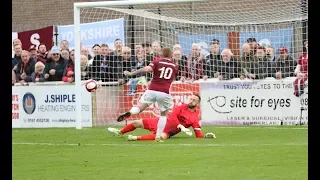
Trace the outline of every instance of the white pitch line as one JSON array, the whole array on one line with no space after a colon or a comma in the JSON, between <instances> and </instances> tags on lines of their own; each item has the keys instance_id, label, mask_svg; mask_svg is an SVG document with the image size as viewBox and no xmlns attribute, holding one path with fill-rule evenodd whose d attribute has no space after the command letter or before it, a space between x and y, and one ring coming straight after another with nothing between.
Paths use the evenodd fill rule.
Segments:
<instances>
[{"instance_id":1,"label":"white pitch line","mask_svg":"<svg viewBox=\"0 0 320 180\"><path fill-rule=\"evenodd\" d=\"M292 143L282 144L167 144L163 143L159 144L159 143L156 145L163 146L189 146L200 147L198 146L205 147L234 147L253 146L305 146L309 145L307 143L303 144L295 143L297 144ZM146 147L146 146L150 147L151 144L130 144L126 143L122 144L79 144L72 144L52 143L35 143L21 142L15 143L17 142L12 142L13 145L31 145L50 146L129 146L142 147Z\"/></svg>"}]
</instances>

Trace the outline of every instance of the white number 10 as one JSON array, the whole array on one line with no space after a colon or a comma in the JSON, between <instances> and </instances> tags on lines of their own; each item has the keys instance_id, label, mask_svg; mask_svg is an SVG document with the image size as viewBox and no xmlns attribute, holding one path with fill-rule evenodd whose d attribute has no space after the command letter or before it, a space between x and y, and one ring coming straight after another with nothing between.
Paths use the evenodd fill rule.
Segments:
<instances>
[{"instance_id":1,"label":"white number 10","mask_svg":"<svg viewBox=\"0 0 320 180\"><path fill-rule=\"evenodd\" d=\"M170 79L172 75L173 71L173 69L169 67L165 68L167 67L163 67L158 70L161 71L160 76L159 78Z\"/></svg>"}]
</instances>

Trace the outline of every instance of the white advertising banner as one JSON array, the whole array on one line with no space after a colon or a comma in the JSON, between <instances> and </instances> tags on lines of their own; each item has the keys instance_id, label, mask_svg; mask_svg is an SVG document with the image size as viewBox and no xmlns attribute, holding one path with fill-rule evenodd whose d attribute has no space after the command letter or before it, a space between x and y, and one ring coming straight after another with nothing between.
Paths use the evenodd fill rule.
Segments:
<instances>
[{"instance_id":1,"label":"white advertising banner","mask_svg":"<svg viewBox=\"0 0 320 180\"><path fill-rule=\"evenodd\" d=\"M308 125L308 99L307 86L305 89L305 93L300 97L296 97L293 93L293 80L265 80L248 82L244 81L230 80L232 81L218 82L202 82L200 86L200 92L203 100L201 103L201 108L202 124L217 124L240 125L293 125L300 122L300 117L302 114L301 122ZM301 111L301 107L305 108L305 110Z\"/></svg>"},{"instance_id":2,"label":"white advertising banner","mask_svg":"<svg viewBox=\"0 0 320 180\"><path fill-rule=\"evenodd\" d=\"M74 86L12 86L12 128L37 128L60 127L76 127L76 110L75 91ZM82 127L92 127L92 111L91 94L86 91L85 88L81 88L82 90Z\"/></svg>"}]
</instances>

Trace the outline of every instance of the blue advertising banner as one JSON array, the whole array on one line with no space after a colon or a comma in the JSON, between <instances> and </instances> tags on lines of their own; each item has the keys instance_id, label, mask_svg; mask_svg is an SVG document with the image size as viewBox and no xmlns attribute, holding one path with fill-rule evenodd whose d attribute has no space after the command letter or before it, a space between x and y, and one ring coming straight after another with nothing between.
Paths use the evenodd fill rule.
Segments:
<instances>
[{"instance_id":1,"label":"blue advertising banner","mask_svg":"<svg viewBox=\"0 0 320 180\"><path fill-rule=\"evenodd\" d=\"M121 18L121 19L102 21L90 23L86 23L80 24L81 36L81 40L82 46L84 46L90 48L95 44L100 44L104 43L108 44L109 48L114 49L114 43L115 39L119 38L120 39L124 42L124 19ZM68 40L70 49L74 48L74 25L66 25L64 26L58 26L58 43L59 43L63 40Z\"/></svg>"},{"instance_id":2,"label":"blue advertising banner","mask_svg":"<svg viewBox=\"0 0 320 180\"><path fill-rule=\"evenodd\" d=\"M265 46L269 46L273 47L276 57L280 57L279 56L277 53L278 48L285 46L289 51L289 55L290 53L291 46L292 44L293 28L291 27L292 28L288 28L271 31L261 32L240 32L239 37L240 35L240 50L242 45L242 44L246 43L246 41L247 39L252 37L256 39L257 42L261 45Z\"/></svg>"},{"instance_id":3,"label":"blue advertising banner","mask_svg":"<svg viewBox=\"0 0 320 180\"><path fill-rule=\"evenodd\" d=\"M220 53L224 48L228 48L227 33L222 33L220 34L209 34L211 35L205 34L177 34L179 42L183 50L183 55L187 55L191 53L191 48L193 43L196 43L200 45L202 54L207 55L210 51L210 42L212 39L216 39L219 40L220 44Z\"/></svg>"}]
</instances>

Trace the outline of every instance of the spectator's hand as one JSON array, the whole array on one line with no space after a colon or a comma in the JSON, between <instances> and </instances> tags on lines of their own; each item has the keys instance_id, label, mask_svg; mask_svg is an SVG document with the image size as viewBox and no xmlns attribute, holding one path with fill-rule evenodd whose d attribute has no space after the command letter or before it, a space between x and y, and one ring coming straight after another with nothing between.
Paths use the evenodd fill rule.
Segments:
<instances>
[{"instance_id":1,"label":"spectator's hand","mask_svg":"<svg viewBox=\"0 0 320 180\"><path fill-rule=\"evenodd\" d=\"M203 79L203 80L207 80L208 78L208 76L204 76Z\"/></svg>"},{"instance_id":2,"label":"spectator's hand","mask_svg":"<svg viewBox=\"0 0 320 180\"><path fill-rule=\"evenodd\" d=\"M136 71L136 69L131 69L131 73L132 72Z\"/></svg>"},{"instance_id":3,"label":"spectator's hand","mask_svg":"<svg viewBox=\"0 0 320 180\"><path fill-rule=\"evenodd\" d=\"M218 79L221 80L223 79L223 76L222 75L218 75Z\"/></svg>"},{"instance_id":4,"label":"spectator's hand","mask_svg":"<svg viewBox=\"0 0 320 180\"><path fill-rule=\"evenodd\" d=\"M276 79L281 79L282 77L282 73L281 72L277 72L275 76L276 76Z\"/></svg>"},{"instance_id":5,"label":"spectator's hand","mask_svg":"<svg viewBox=\"0 0 320 180\"><path fill-rule=\"evenodd\" d=\"M128 71L124 71L124 75L127 76L131 75L131 72Z\"/></svg>"},{"instance_id":6,"label":"spectator's hand","mask_svg":"<svg viewBox=\"0 0 320 180\"><path fill-rule=\"evenodd\" d=\"M68 71L67 76L73 76L74 74L74 72L72 71ZM53 70L53 69L52 68L52 70ZM51 70L50 69L50 71L51 71Z\"/></svg>"},{"instance_id":7,"label":"spectator's hand","mask_svg":"<svg viewBox=\"0 0 320 180\"><path fill-rule=\"evenodd\" d=\"M17 65L15 65L12 70L16 71L17 69Z\"/></svg>"},{"instance_id":8,"label":"spectator's hand","mask_svg":"<svg viewBox=\"0 0 320 180\"><path fill-rule=\"evenodd\" d=\"M37 78L35 80L36 82L40 82L38 81L41 79Z\"/></svg>"},{"instance_id":9,"label":"spectator's hand","mask_svg":"<svg viewBox=\"0 0 320 180\"><path fill-rule=\"evenodd\" d=\"M255 79L256 77L256 75L254 74L249 74L248 77L252 79Z\"/></svg>"},{"instance_id":10,"label":"spectator's hand","mask_svg":"<svg viewBox=\"0 0 320 180\"><path fill-rule=\"evenodd\" d=\"M22 73L20 76L20 77L22 80L26 79L26 73Z\"/></svg>"},{"instance_id":11,"label":"spectator's hand","mask_svg":"<svg viewBox=\"0 0 320 180\"><path fill-rule=\"evenodd\" d=\"M22 84L26 82L23 80L18 81L21 83L19 84Z\"/></svg>"},{"instance_id":12,"label":"spectator's hand","mask_svg":"<svg viewBox=\"0 0 320 180\"><path fill-rule=\"evenodd\" d=\"M84 71L82 72L81 73L82 76L86 76L88 74Z\"/></svg>"},{"instance_id":13,"label":"spectator's hand","mask_svg":"<svg viewBox=\"0 0 320 180\"><path fill-rule=\"evenodd\" d=\"M216 72L215 75L217 77L219 77L220 73L218 72Z\"/></svg>"},{"instance_id":14,"label":"spectator's hand","mask_svg":"<svg viewBox=\"0 0 320 180\"><path fill-rule=\"evenodd\" d=\"M73 77L69 77L68 80L69 83L72 83L74 81Z\"/></svg>"},{"instance_id":15,"label":"spectator's hand","mask_svg":"<svg viewBox=\"0 0 320 180\"><path fill-rule=\"evenodd\" d=\"M45 76L45 79L48 79L50 75L49 74L45 74L44 78Z\"/></svg>"},{"instance_id":16,"label":"spectator's hand","mask_svg":"<svg viewBox=\"0 0 320 180\"><path fill-rule=\"evenodd\" d=\"M51 69L49 72L50 75L55 75L55 69Z\"/></svg>"},{"instance_id":17,"label":"spectator's hand","mask_svg":"<svg viewBox=\"0 0 320 180\"><path fill-rule=\"evenodd\" d=\"M48 60L51 56L51 52L49 52L51 51L47 52L47 58Z\"/></svg>"},{"instance_id":18,"label":"spectator's hand","mask_svg":"<svg viewBox=\"0 0 320 180\"><path fill-rule=\"evenodd\" d=\"M181 83L182 82L184 82L186 78L183 76L180 78Z\"/></svg>"},{"instance_id":19,"label":"spectator's hand","mask_svg":"<svg viewBox=\"0 0 320 180\"><path fill-rule=\"evenodd\" d=\"M119 79L118 82L120 84L124 84L126 82L122 79Z\"/></svg>"},{"instance_id":20,"label":"spectator's hand","mask_svg":"<svg viewBox=\"0 0 320 180\"><path fill-rule=\"evenodd\" d=\"M243 80L245 79L245 76L244 75L240 75L240 79Z\"/></svg>"}]
</instances>

